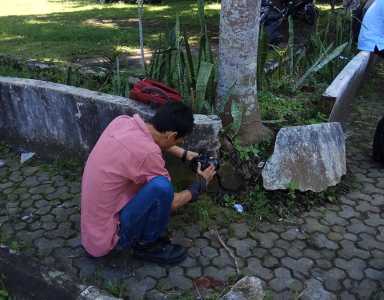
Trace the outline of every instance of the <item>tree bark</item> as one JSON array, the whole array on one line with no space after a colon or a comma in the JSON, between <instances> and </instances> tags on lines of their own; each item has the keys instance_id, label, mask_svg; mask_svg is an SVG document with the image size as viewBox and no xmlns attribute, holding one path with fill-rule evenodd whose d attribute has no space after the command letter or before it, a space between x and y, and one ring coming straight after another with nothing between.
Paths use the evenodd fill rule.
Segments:
<instances>
[{"instance_id":1,"label":"tree bark","mask_svg":"<svg viewBox=\"0 0 384 300\"><path fill-rule=\"evenodd\" d=\"M220 29L219 52L219 61L218 84L217 93L218 97L217 106L218 111L224 111L225 99L231 87L235 84L232 90L231 99L237 101L244 111L242 124L238 136L241 144L246 145L258 143L271 137L271 131L261 124L261 120L259 106L257 100L257 86L256 82L257 66L257 57L260 15L260 8L261 0L221 0L221 6Z\"/></svg>"}]
</instances>

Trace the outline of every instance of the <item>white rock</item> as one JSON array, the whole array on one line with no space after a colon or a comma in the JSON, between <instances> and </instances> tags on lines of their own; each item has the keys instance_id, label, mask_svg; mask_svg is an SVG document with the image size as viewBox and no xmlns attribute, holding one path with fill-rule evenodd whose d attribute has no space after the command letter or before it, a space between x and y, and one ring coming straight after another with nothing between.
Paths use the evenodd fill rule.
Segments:
<instances>
[{"instance_id":1,"label":"white rock","mask_svg":"<svg viewBox=\"0 0 384 300\"><path fill-rule=\"evenodd\" d=\"M260 279L256 277L252 276L246 276L240 280L232 287L230 291L221 298L221 300L260 300L264 299L265 293Z\"/></svg>"},{"instance_id":2,"label":"white rock","mask_svg":"<svg viewBox=\"0 0 384 300\"><path fill-rule=\"evenodd\" d=\"M267 190L286 189L290 186L294 186L301 191L310 191L318 192L326 190L328 186L333 186L340 182L342 176L346 174L345 137L340 123L323 123L305 126L299 126L282 128L278 133L273 154L267 162L262 172L263 182L264 186Z\"/></svg>"}]
</instances>

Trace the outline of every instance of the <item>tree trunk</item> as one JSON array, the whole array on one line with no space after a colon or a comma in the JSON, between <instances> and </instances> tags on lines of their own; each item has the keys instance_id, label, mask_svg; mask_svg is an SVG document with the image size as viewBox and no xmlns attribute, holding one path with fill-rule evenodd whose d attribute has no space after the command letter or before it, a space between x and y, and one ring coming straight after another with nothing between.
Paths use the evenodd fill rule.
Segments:
<instances>
[{"instance_id":1,"label":"tree trunk","mask_svg":"<svg viewBox=\"0 0 384 300\"><path fill-rule=\"evenodd\" d=\"M223 111L225 105L224 101L231 87L235 84L231 94L233 100L237 101L244 111L242 124L238 136L241 144L246 145L255 144L267 139L271 136L271 131L262 125L257 97L257 87L256 82L258 41L260 17L260 8L261 0L222 0L221 5L220 32L219 57L219 66L217 96L218 95L217 107L219 111Z\"/></svg>"}]
</instances>

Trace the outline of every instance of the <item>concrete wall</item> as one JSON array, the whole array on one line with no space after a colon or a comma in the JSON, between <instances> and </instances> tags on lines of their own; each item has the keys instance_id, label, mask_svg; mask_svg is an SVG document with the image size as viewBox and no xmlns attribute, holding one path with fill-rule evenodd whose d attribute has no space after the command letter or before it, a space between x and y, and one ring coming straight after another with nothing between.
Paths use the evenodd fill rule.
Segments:
<instances>
[{"instance_id":1,"label":"concrete wall","mask_svg":"<svg viewBox=\"0 0 384 300\"><path fill-rule=\"evenodd\" d=\"M344 128L345 128L351 108L352 102L357 91L364 79L369 68L370 63L375 59L375 55L371 55L371 53L366 51L361 51L351 60L337 76L322 95L323 99L332 109L329 118L329 122L340 122Z\"/></svg>"},{"instance_id":2,"label":"concrete wall","mask_svg":"<svg viewBox=\"0 0 384 300\"><path fill-rule=\"evenodd\" d=\"M36 80L4 77L0 77L0 138L5 140L25 146L46 156L57 156L51 153L68 155L85 156L92 148L100 134L113 118L122 114L132 115L137 112L145 119L151 118L155 111L147 106L127 98L104 94L80 88ZM219 118L215 116L195 115L195 130L185 143L190 150L208 149L217 152L220 146L218 135L222 126Z\"/></svg>"}]
</instances>

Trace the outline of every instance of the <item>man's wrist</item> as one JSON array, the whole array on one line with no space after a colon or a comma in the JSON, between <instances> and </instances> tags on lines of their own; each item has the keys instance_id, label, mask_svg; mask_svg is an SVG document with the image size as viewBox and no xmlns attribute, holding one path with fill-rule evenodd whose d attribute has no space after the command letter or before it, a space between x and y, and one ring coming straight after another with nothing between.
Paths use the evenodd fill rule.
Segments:
<instances>
[{"instance_id":1,"label":"man's wrist","mask_svg":"<svg viewBox=\"0 0 384 300\"><path fill-rule=\"evenodd\" d=\"M205 178L200 176L196 179L196 180L192 182L192 184L186 189L189 190L192 196L191 202L195 202L201 194L205 192L207 189L207 182Z\"/></svg>"},{"instance_id":2,"label":"man's wrist","mask_svg":"<svg viewBox=\"0 0 384 300\"><path fill-rule=\"evenodd\" d=\"M184 164L186 162L188 153L188 150L184 150L181 158L181 160Z\"/></svg>"}]
</instances>

